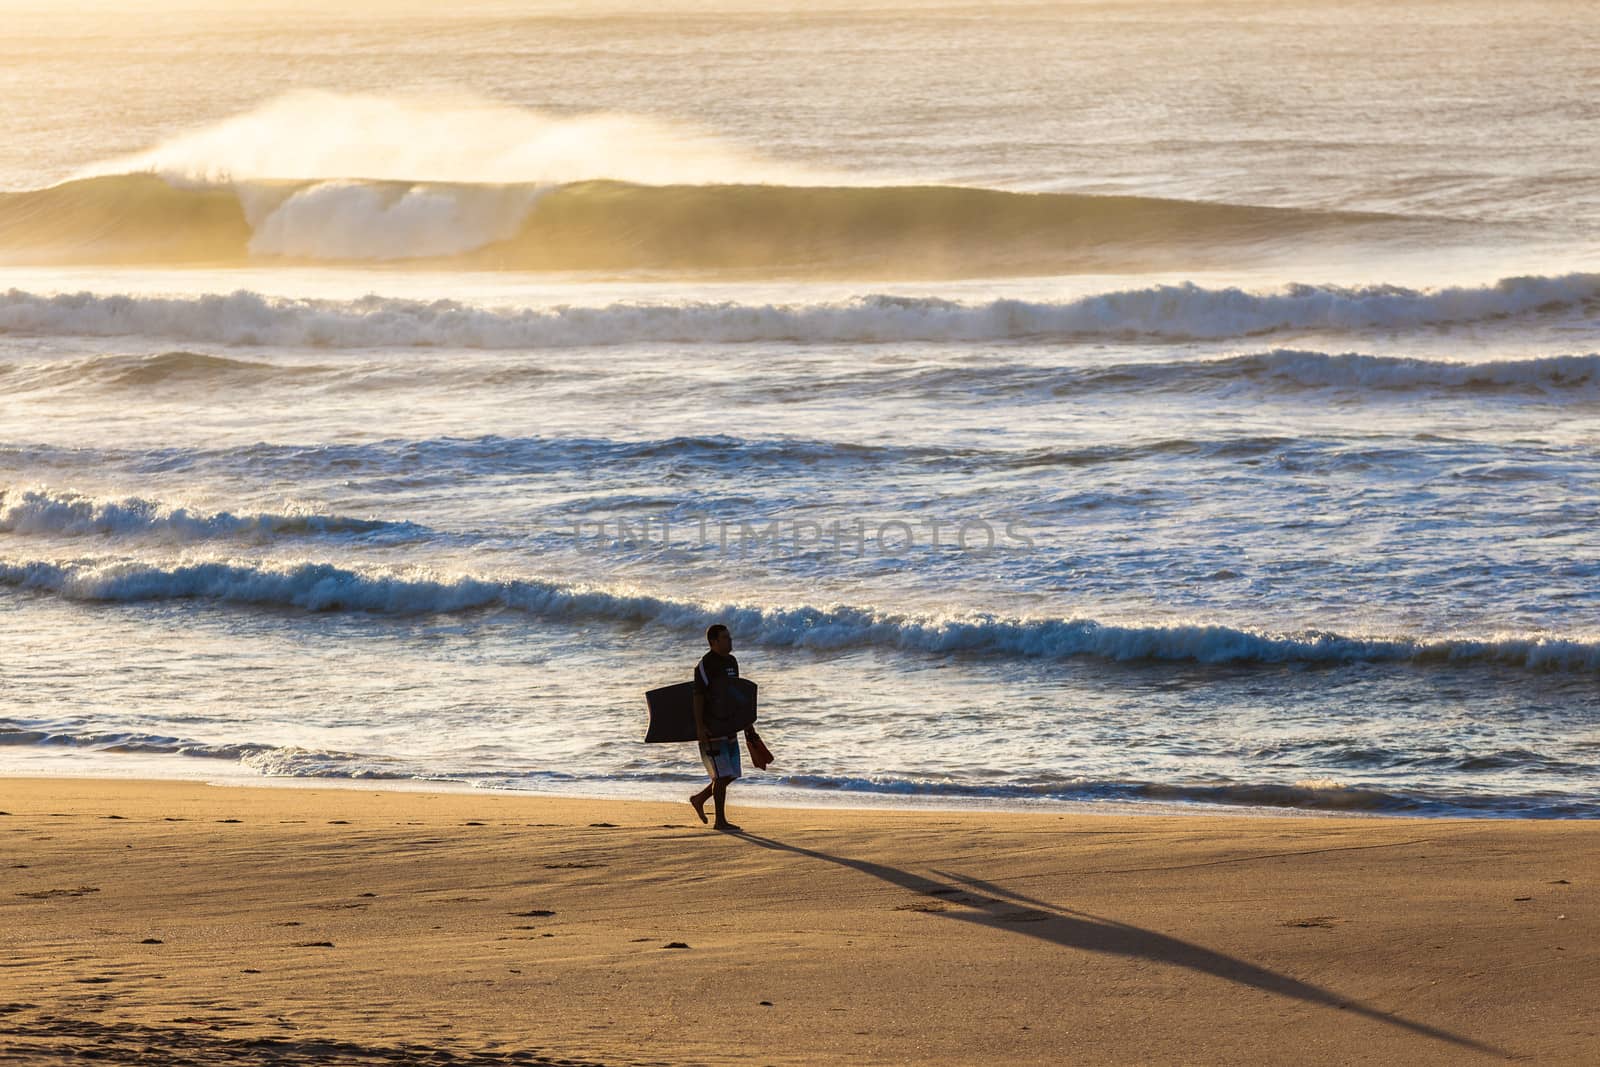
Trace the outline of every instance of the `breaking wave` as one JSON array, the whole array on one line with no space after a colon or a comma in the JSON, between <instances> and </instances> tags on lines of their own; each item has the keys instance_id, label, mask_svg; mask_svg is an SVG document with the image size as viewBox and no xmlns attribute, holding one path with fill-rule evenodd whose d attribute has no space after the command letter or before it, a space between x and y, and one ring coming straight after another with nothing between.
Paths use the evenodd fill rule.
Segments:
<instances>
[{"instance_id":1,"label":"breaking wave","mask_svg":"<svg viewBox=\"0 0 1600 1067\"><path fill-rule=\"evenodd\" d=\"M1008 618L985 615L942 617L912 615L851 606L791 607L721 604L662 598L644 593L532 579L445 575L421 569L360 570L321 563L200 562L163 566L129 560L60 562L0 560L0 584L56 594L75 600L124 602L197 599L286 610L412 615L507 607L543 619L649 624L694 633L712 616L724 620L747 641L766 645L829 649L871 646L935 654L965 653L1036 658L1087 656L1113 661L1158 661L1242 665L1317 665L1363 663L1438 665L1490 664L1537 670L1587 672L1600 670L1600 636L1498 635L1491 637L1366 637L1319 631L1281 633L1202 623L1115 625L1082 618Z\"/></svg>"},{"instance_id":2,"label":"breaking wave","mask_svg":"<svg viewBox=\"0 0 1600 1067\"><path fill-rule=\"evenodd\" d=\"M970 277L1119 270L1194 269L1226 262L1225 248L1265 249L1300 242L1410 233L1426 223L1399 217L1120 196L1020 192L953 186L702 184L645 185L611 180L497 184L357 178L240 180L217 183L172 182L151 173L86 177L45 189L0 194L0 259L19 263L189 265L410 262L431 268L532 271L707 272L848 277Z\"/></svg>"},{"instance_id":3,"label":"breaking wave","mask_svg":"<svg viewBox=\"0 0 1600 1067\"><path fill-rule=\"evenodd\" d=\"M0 489L0 533L61 536L144 536L179 541L230 539L262 541L279 536L396 533L414 528L408 523L309 513L261 513L238 515L226 511L211 512L132 497L115 500L99 499L71 492L42 489Z\"/></svg>"},{"instance_id":4,"label":"breaking wave","mask_svg":"<svg viewBox=\"0 0 1600 1067\"><path fill-rule=\"evenodd\" d=\"M249 291L189 297L76 294L43 295L13 289L0 295L0 333L40 336L138 336L187 342L332 348L421 347L518 350L645 343L788 343L991 342L1062 339L1215 340L1293 330L1345 331L1467 324L1531 314L1580 311L1600 303L1600 273L1506 278L1485 286L1419 290L1390 286L1352 288L1300 284L1269 292L1206 288L1189 283L1111 292L1056 302L1007 299L971 304L936 298L872 295L835 303L746 305L733 303L616 304L600 307L486 308L448 300L424 301L373 296L347 301L267 297ZM1255 357L1254 372L1292 378L1297 374L1396 380L1421 372L1471 382L1470 372L1439 370L1453 365L1364 362L1358 355L1300 359L1291 352ZM1251 363L1230 368L1251 372Z\"/></svg>"}]
</instances>

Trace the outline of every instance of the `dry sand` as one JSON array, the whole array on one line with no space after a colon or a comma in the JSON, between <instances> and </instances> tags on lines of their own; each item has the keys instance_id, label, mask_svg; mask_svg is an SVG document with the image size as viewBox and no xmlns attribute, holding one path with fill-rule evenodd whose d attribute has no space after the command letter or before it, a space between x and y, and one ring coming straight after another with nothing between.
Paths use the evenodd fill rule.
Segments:
<instances>
[{"instance_id":1,"label":"dry sand","mask_svg":"<svg viewBox=\"0 0 1600 1067\"><path fill-rule=\"evenodd\" d=\"M196 1064L807 1063L1351 1063L1600 1062L1600 939L1596 938L1600 829L1587 823L991 814L742 808L742 837L700 827L688 806L474 795L51 779L0 781L0 1062L57 1063L86 1052L108 1063Z\"/></svg>"}]
</instances>

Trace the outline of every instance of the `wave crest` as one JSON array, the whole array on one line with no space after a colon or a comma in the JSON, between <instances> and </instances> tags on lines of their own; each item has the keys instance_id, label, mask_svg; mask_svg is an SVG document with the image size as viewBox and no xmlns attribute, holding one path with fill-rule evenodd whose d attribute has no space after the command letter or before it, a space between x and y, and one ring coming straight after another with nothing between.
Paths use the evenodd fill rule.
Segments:
<instances>
[{"instance_id":1,"label":"wave crest","mask_svg":"<svg viewBox=\"0 0 1600 1067\"><path fill-rule=\"evenodd\" d=\"M1062 339L1215 340L1293 330L1345 331L1464 324L1531 314L1580 310L1600 302L1600 273L1506 278L1485 286L1424 290L1296 285L1278 293L1206 288L1188 283L1113 292L1057 302L1004 299L969 305L942 299L873 295L836 303L773 305L710 303L655 305L618 303L603 307L483 308L448 300L424 301L371 296L352 301L275 298L248 292L190 297L77 294L41 295L14 289L0 295L0 332L49 336L136 336L222 344L341 348L412 347L531 349L651 343L798 343L989 342ZM1363 363L1370 357L1273 354L1230 369L1291 378L1304 372L1332 379L1415 375L1393 363ZM1458 372L1431 370L1442 382Z\"/></svg>"},{"instance_id":2,"label":"wave crest","mask_svg":"<svg viewBox=\"0 0 1600 1067\"><path fill-rule=\"evenodd\" d=\"M1123 196L1021 192L952 186L726 184L645 185L613 180L496 184L338 177L177 186L149 173L80 178L48 189L0 193L0 259L26 263L232 264L413 261L421 267L487 270L636 272L736 272L742 275L939 278L1203 268L1229 262L1225 249L1250 249L1250 257L1310 240L1406 234L1427 223L1386 216Z\"/></svg>"},{"instance_id":3,"label":"wave crest","mask_svg":"<svg viewBox=\"0 0 1600 1067\"><path fill-rule=\"evenodd\" d=\"M208 512L132 497L115 500L98 499L77 493L44 489L0 489L0 533L75 537L84 536L143 536L178 541L193 541L223 538L262 541L285 535L365 534L406 529L409 524L343 516L306 513L236 515L230 512Z\"/></svg>"},{"instance_id":4,"label":"wave crest","mask_svg":"<svg viewBox=\"0 0 1600 1067\"><path fill-rule=\"evenodd\" d=\"M444 575L422 569L360 571L325 563L269 564L221 561L162 566L127 560L103 562L0 561L0 584L88 601L211 600L272 608L410 615L505 607L543 618L652 624L693 633L711 616L724 620L746 640L757 644L838 650L866 645L926 653L964 653L1052 659L1085 656L1120 662L1145 660L1244 665L1407 663L1422 665L1492 664L1525 669L1583 672L1600 671L1600 636L1500 635L1487 638L1367 637L1320 631L1282 633L1202 623L1114 625L1083 618L1025 619L978 615L950 617L919 616L844 605L779 607L673 600L642 593L542 580Z\"/></svg>"}]
</instances>

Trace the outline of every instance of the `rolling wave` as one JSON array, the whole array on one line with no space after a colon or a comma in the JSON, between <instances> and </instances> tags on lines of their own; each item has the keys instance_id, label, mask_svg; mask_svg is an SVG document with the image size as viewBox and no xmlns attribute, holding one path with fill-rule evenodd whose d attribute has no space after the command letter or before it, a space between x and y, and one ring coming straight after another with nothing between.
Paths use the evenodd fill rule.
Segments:
<instances>
[{"instance_id":1,"label":"rolling wave","mask_svg":"<svg viewBox=\"0 0 1600 1067\"><path fill-rule=\"evenodd\" d=\"M389 540L431 536L435 532L411 522L296 513L284 515L193 512L151 500L101 501L40 486L40 470L50 470L59 485L115 473L124 484L188 474L302 484L309 493L407 493L434 487L458 490L480 482L493 494L507 477L536 477L574 489L546 518L562 526L588 508L693 520L721 507L748 508L752 497L726 497L718 490L687 492L676 479L686 465L735 470L773 480L759 495L765 506L784 499L793 478L849 477L862 486L894 479L913 467L923 473L986 475L1146 463L1149 477L1196 476L1191 466L1253 465L1271 456L1300 470L1353 471L1398 464L1457 477L1494 480L1549 478L1559 471L1581 479L1594 464L1585 446L1504 445L1488 449L1470 439L1404 434L1364 440L1335 436L1247 434L1133 437L1116 443L1043 445L1023 448L891 445L796 437L681 436L638 440L551 437L399 438L373 442L309 445L257 443L233 447L128 449L0 444L0 472L8 473L16 488L0 495L0 532L109 533L149 533L179 539L305 534L363 534ZM1019 513L1057 499L1049 491L1012 499ZM30 486L36 498L24 499L22 486ZM640 478L656 487L641 491Z\"/></svg>"},{"instance_id":2,"label":"rolling wave","mask_svg":"<svg viewBox=\"0 0 1600 1067\"><path fill-rule=\"evenodd\" d=\"M1334 392L1341 402L1466 393L1474 396L1536 399L1542 402L1588 402L1600 397L1600 353L1470 362L1289 349L1274 350L1217 358L1065 366L992 362L868 371L799 379L781 372L755 376L730 384L741 393L761 399L813 399L835 393L859 396L938 398L952 402L1005 400L1049 402L1061 398L1119 394L1249 392L1298 396L1314 391ZM369 360L319 364L227 358L188 350L145 355L122 354L0 366L0 374L13 373L10 392L92 385L115 390L198 384L220 389L302 385L322 389L332 383L359 382L364 389L415 389L420 379L431 387L539 387L564 377L561 370L522 362L487 365L476 361L400 366ZM721 438L680 439L679 444L696 440L712 450ZM797 454L801 463L817 457ZM670 452L676 443L660 442Z\"/></svg>"},{"instance_id":3,"label":"rolling wave","mask_svg":"<svg viewBox=\"0 0 1600 1067\"><path fill-rule=\"evenodd\" d=\"M266 382L317 378L328 374L332 368L222 357L199 352L178 350L151 354L111 354L79 359L18 364L11 368L19 373L12 387L15 392L92 384L113 388L141 389L171 384L222 386L236 385L252 387Z\"/></svg>"},{"instance_id":4,"label":"rolling wave","mask_svg":"<svg viewBox=\"0 0 1600 1067\"><path fill-rule=\"evenodd\" d=\"M1120 366L1081 372L1077 381L1063 383L1061 391L1069 391L1076 386L1186 389L1247 383L1279 389L1337 389L1354 392L1541 392L1593 391L1600 383L1600 355L1589 354L1469 363L1345 353L1281 350L1210 360Z\"/></svg>"},{"instance_id":5,"label":"rolling wave","mask_svg":"<svg viewBox=\"0 0 1600 1067\"><path fill-rule=\"evenodd\" d=\"M1472 324L1538 313L1581 312L1600 304L1600 273L1506 278L1485 286L1419 290L1388 286L1353 288L1296 284L1272 293L1206 288L1190 283L1117 291L1054 302L1001 299L969 305L939 298L873 295L836 303L747 305L734 303L614 304L602 307L484 308L447 300L427 301L370 296L352 301L279 298L248 292L190 297L77 294L43 295L14 289L0 295L0 333L34 336L134 336L222 344L329 348L420 347L517 350L656 343L734 344L766 342L804 344L921 342L955 343L1089 339L1212 340L1295 331L1337 332ZM1361 375L1364 365L1347 356L1344 363L1325 363L1340 375ZM1280 354L1267 373L1292 374L1293 357Z\"/></svg>"},{"instance_id":6,"label":"rolling wave","mask_svg":"<svg viewBox=\"0 0 1600 1067\"><path fill-rule=\"evenodd\" d=\"M43 468L55 471L57 481L70 481L115 470L128 479L168 476L180 472L210 472L308 484L327 478L376 490L413 489L514 476L571 476L590 486L615 484L601 474L678 470L685 463L736 464L742 469L781 472L813 467L871 473L910 463L947 466L1030 465L1027 453L866 444L807 438L742 438L719 435L640 439L485 436L473 438L397 438L373 442L302 445L257 443L234 447L125 449L0 444L0 471L9 471L14 481L34 483ZM710 499L705 494L671 495L664 490L638 497L652 506ZM418 528L398 521L376 531L400 535Z\"/></svg>"},{"instance_id":7,"label":"rolling wave","mask_svg":"<svg viewBox=\"0 0 1600 1067\"><path fill-rule=\"evenodd\" d=\"M75 493L42 489L0 489L0 533L77 537L82 536L144 536L179 541L226 539L262 541L282 536L394 533L415 529L411 524L333 515L260 513L240 516L229 512L206 512L133 497L116 500L99 499Z\"/></svg>"},{"instance_id":8,"label":"rolling wave","mask_svg":"<svg viewBox=\"0 0 1600 1067\"><path fill-rule=\"evenodd\" d=\"M891 371L875 368L870 372L797 384L787 380L751 382L749 389L783 399L801 395L813 397L837 390L852 394L905 395L931 397L1036 400L1123 393L1145 396L1153 391L1187 393L1252 391L1270 395L1324 390L1338 393L1341 400L1454 393L1536 397L1546 400L1592 400L1600 390L1600 354L1567 355L1474 363L1293 349L1274 350L1217 358L1057 367L1028 363L985 363Z\"/></svg>"},{"instance_id":9,"label":"rolling wave","mask_svg":"<svg viewBox=\"0 0 1600 1067\"><path fill-rule=\"evenodd\" d=\"M838 605L786 607L704 603L546 580L445 575L423 570L360 570L323 563L271 564L240 561L187 563L165 566L130 560L61 562L0 560L0 584L86 601L134 602L196 599L285 610L411 615L508 608L542 619L648 624L695 633L713 616L726 622L747 641L763 645L826 649L870 646L933 654L962 653L1052 659L1086 656L1112 661L1158 661L1237 665L1316 665L1356 663L1434 665L1490 664L1530 670L1600 672L1600 636L1500 635L1489 637L1367 637L1320 631L1285 633L1200 623L1114 625L1083 618L1006 618L987 615L933 617Z\"/></svg>"},{"instance_id":10,"label":"rolling wave","mask_svg":"<svg viewBox=\"0 0 1600 1067\"><path fill-rule=\"evenodd\" d=\"M525 185L361 180L256 180L220 184L174 183L153 174L121 174L82 178L45 189L0 194L0 258L16 262L211 265L271 262L379 262L525 271L723 271L856 277L949 277L1192 268L1226 261L1222 250L1410 230L1421 223L1393 216L1179 201L1145 197L1015 192L951 186L643 185L607 180Z\"/></svg>"}]
</instances>

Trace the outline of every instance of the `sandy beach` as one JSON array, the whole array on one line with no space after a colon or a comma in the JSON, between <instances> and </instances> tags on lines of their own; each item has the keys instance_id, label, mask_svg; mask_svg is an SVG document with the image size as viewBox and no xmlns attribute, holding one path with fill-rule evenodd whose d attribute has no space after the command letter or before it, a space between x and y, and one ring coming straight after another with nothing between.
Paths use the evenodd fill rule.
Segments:
<instances>
[{"instance_id":1,"label":"sandy beach","mask_svg":"<svg viewBox=\"0 0 1600 1067\"><path fill-rule=\"evenodd\" d=\"M229 788L170 782L27 779L1 785L0 1061L10 1062L263 1063L1090 1063L1592 1063L1600 1054L1597 828L1574 822L1072 815L742 808L743 835L719 835L698 825L688 805L312 788Z\"/></svg>"}]
</instances>

